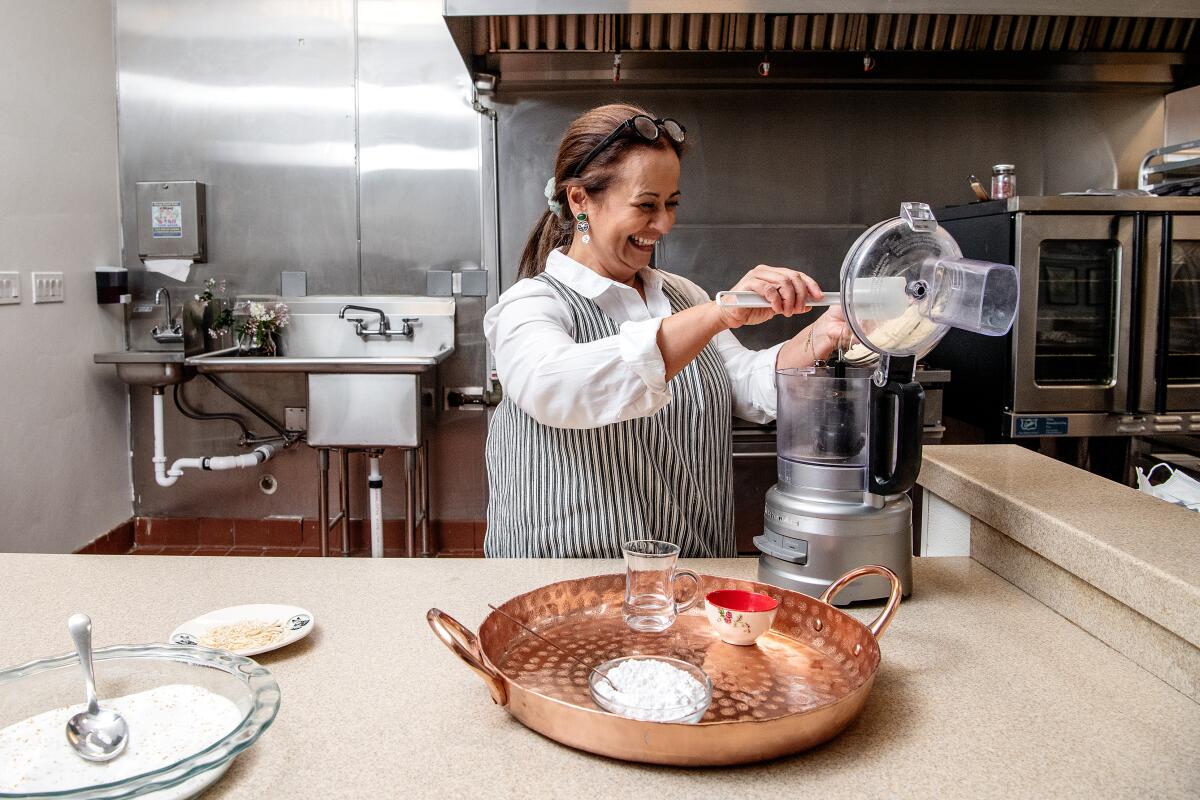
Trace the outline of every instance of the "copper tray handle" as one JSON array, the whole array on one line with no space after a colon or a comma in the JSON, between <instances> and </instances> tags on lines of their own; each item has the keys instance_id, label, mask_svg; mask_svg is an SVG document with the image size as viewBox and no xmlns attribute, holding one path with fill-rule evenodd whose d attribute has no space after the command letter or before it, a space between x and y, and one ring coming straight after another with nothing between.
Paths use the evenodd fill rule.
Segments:
<instances>
[{"instance_id":1,"label":"copper tray handle","mask_svg":"<svg viewBox=\"0 0 1200 800\"><path fill-rule=\"evenodd\" d=\"M848 584L860 577L868 575L879 575L890 580L890 593L887 603L881 613L868 627L873 636L878 640L889 625L902 599L902 586L897 576L888 568L878 565L866 565L847 572L832 583L819 598L822 603L830 603L835 595Z\"/></svg>"},{"instance_id":2,"label":"copper tray handle","mask_svg":"<svg viewBox=\"0 0 1200 800\"><path fill-rule=\"evenodd\" d=\"M507 705L507 690L503 677L485 661L476 635L452 617L438 609L434 608L427 611L427 622L439 639L456 655L481 677L487 687L494 702L501 706Z\"/></svg>"}]
</instances>

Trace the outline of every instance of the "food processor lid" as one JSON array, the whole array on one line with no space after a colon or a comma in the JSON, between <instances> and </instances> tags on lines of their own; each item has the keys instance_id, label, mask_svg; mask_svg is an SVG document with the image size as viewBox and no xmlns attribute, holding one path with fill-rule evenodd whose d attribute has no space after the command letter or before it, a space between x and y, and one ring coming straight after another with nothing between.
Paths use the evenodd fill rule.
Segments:
<instances>
[{"instance_id":1,"label":"food processor lid","mask_svg":"<svg viewBox=\"0 0 1200 800\"><path fill-rule=\"evenodd\" d=\"M933 271L940 260L961 258L961 251L953 238L937 222L929 206L923 203L902 203L900 216L876 224L861 235L845 256L841 273L842 305L847 319L859 342L842 356L847 363L858 365L873 363L881 355L924 357L949 330L949 326L931 319L927 309Z\"/></svg>"}]
</instances>

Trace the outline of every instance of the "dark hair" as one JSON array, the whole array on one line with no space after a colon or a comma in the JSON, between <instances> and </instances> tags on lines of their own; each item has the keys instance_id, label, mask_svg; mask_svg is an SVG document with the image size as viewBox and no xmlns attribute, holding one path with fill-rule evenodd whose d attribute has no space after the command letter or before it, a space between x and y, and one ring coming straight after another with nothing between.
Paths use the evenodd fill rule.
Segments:
<instances>
[{"instance_id":1,"label":"dark hair","mask_svg":"<svg viewBox=\"0 0 1200 800\"><path fill-rule=\"evenodd\" d=\"M636 148L672 148L678 156L683 156L683 144L661 134L652 142L637 136L622 136L595 157L578 178L569 177L576 166L597 145L625 121L636 115L656 116L648 111L630 104L610 104L591 109L574 120L567 129L558 148L554 170L555 188L554 199L561 204L562 210L557 216L547 207L534 227L523 251L519 264L518 278L534 277L544 270L546 260L552 250L571 244L574 223L567 198L567 187L580 184L591 196L598 196L611 186L617 176L617 165Z\"/></svg>"}]
</instances>

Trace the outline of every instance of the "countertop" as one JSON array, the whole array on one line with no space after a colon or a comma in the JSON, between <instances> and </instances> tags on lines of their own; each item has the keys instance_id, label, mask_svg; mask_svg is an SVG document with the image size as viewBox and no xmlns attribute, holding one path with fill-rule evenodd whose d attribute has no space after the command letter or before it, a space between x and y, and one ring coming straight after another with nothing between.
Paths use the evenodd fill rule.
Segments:
<instances>
[{"instance_id":1,"label":"countertop","mask_svg":"<svg viewBox=\"0 0 1200 800\"><path fill-rule=\"evenodd\" d=\"M1015 445L942 446L925 447L920 484L967 512L1194 645L1200 644L1200 514Z\"/></svg>"},{"instance_id":2,"label":"countertop","mask_svg":"<svg viewBox=\"0 0 1200 800\"><path fill-rule=\"evenodd\" d=\"M291 647L257 657L278 679L284 700L277 721L204 798L527 797L1084 797L1192 798L1200 796L1200 706L970 558L916 559L914 592L881 640L882 668L862 715L834 741L798 756L749 767L687 770L628 764L574 751L527 730L491 702L481 681L436 640L424 622L427 609L435 605L473 628L485 617L486 605L553 581L620 570L616 561L285 559L31 555L2 554L5 600L0 606L0 664L8 665L70 649L64 621L75 610L93 616L97 645L161 640L180 622L209 609L245 602L295 603L314 611L318 622L311 636ZM686 562L700 572L754 578L755 559ZM853 612L865 620L878 612L875 606Z\"/></svg>"}]
</instances>

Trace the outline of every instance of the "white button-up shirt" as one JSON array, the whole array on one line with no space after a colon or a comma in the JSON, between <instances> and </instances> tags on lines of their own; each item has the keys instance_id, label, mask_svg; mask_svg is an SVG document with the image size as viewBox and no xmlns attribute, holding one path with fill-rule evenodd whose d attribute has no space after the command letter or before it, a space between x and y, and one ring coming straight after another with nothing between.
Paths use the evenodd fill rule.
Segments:
<instances>
[{"instance_id":1,"label":"white button-up shirt","mask_svg":"<svg viewBox=\"0 0 1200 800\"><path fill-rule=\"evenodd\" d=\"M711 300L703 289L683 277L647 267L639 272L645 292L645 301L633 287L605 278L557 250L551 253L544 272L592 301L619 326L619 334L590 342L576 343L571 309L553 288L543 282L525 278L512 286L484 316L484 333L495 358L497 373L506 395L531 417L546 425L565 428L591 428L657 413L671 401L672 394L656 339L661 321L673 312L662 287L665 280L695 305ZM734 415L759 424L773 420L776 412L775 363L780 345L758 352L743 347L727 329L712 339L729 377Z\"/></svg>"}]
</instances>

